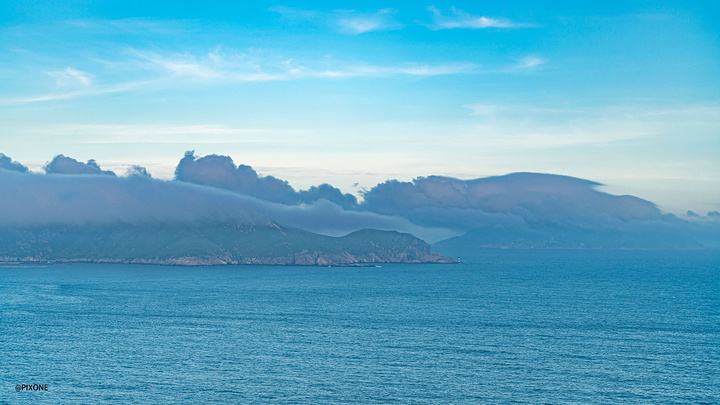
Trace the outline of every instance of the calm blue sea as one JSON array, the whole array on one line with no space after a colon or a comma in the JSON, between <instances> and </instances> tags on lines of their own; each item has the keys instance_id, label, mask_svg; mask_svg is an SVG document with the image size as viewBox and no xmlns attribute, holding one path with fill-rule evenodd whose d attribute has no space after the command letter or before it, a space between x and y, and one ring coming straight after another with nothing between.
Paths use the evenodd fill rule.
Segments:
<instances>
[{"instance_id":1,"label":"calm blue sea","mask_svg":"<svg viewBox=\"0 0 720 405\"><path fill-rule=\"evenodd\" d=\"M477 251L460 265L385 265L375 268L323 268L244 266L191 268L121 265L0 266L0 404L120 403L152 404L265 403L309 404L324 403L398 404L413 403L551 403L686 404L720 403L720 255L715 252ZM48 384L48 392L15 392L16 385L25 383Z\"/></svg>"}]
</instances>

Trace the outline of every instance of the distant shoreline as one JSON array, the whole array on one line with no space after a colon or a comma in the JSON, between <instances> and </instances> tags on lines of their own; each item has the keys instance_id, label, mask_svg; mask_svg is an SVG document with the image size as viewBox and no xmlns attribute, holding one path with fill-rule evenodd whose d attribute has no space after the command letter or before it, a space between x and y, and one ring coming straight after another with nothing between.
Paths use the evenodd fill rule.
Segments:
<instances>
[{"instance_id":1,"label":"distant shoreline","mask_svg":"<svg viewBox=\"0 0 720 405\"><path fill-rule=\"evenodd\" d=\"M195 264L169 263L160 261L156 262L152 261L134 261L112 260L55 260L51 261L43 260L32 261L24 260L16 261L0 261L0 266L9 265L46 265L69 264L118 264L141 265L154 266L177 267L211 267L234 266L255 266L300 267L312 267L375 268L390 264L410 264L414 265L421 264L435 265L442 264L464 264L460 261L449 261L443 262L439 261L417 262L408 261L406 262L383 262L361 263L333 264L292 264L270 263L219 263L205 264L201 263Z\"/></svg>"}]
</instances>

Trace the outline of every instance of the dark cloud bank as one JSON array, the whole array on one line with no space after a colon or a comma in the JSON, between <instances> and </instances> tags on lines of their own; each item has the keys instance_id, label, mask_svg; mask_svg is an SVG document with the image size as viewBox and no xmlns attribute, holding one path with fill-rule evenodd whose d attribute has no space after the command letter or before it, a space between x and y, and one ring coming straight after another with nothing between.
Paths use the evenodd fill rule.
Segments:
<instances>
[{"instance_id":1,"label":"dark cloud bank","mask_svg":"<svg viewBox=\"0 0 720 405\"><path fill-rule=\"evenodd\" d=\"M57 156L44 167L46 174L30 173L25 166L0 153L0 225L24 226L170 222L188 222L195 223L229 221L246 224L276 221L282 225L335 236L366 228L409 232L448 251L481 247L524 248L623 248L676 249L720 247L720 215L714 212L706 216L694 215L685 220L662 212L652 203L633 196L615 196L597 190L598 183L572 177L532 173L521 173L471 180L461 180L438 176L420 177L411 182L387 181L364 193L362 202L328 184L296 191L286 181L270 176L261 176L249 166L235 164L230 157L214 155L199 157L189 151L178 163L173 181L155 180L142 167L134 166L123 177L103 169L93 160L84 163L62 155Z\"/></svg>"}]
</instances>

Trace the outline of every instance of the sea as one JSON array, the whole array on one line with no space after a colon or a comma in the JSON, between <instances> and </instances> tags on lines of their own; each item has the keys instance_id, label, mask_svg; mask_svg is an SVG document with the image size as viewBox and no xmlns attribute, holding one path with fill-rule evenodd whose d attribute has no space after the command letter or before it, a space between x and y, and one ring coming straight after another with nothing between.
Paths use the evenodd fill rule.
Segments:
<instances>
[{"instance_id":1,"label":"sea","mask_svg":"<svg viewBox=\"0 0 720 405\"><path fill-rule=\"evenodd\" d=\"M720 404L720 253L707 251L681 252L659 251L480 250L468 253L461 264L385 264L374 267L299 267L263 266L179 267L109 264L4 265L0 267L0 404L611 404Z\"/></svg>"}]
</instances>

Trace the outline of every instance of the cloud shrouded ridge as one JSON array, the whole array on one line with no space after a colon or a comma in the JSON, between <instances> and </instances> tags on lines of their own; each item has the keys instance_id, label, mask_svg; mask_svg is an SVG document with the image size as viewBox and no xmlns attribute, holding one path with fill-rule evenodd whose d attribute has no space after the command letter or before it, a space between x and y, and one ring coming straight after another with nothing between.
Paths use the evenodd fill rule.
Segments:
<instances>
[{"instance_id":1,"label":"cloud shrouded ridge","mask_svg":"<svg viewBox=\"0 0 720 405\"><path fill-rule=\"evenodd\" d=\"M590 221L597 225L615 221L658 220L663 217L655 205L645 200L630 196L615 196L595 190L599 184L591 181L565 176L533 173L515 173L509 175L468 180L436 176L416 179L412 182L388 181L378 185L365 194L364 209L387 215L400 215L420 224L428 225L439 223L464 231L475 227L505 222L586 224Z\"/></svg>"},{"instance_id":2,"label":"cloud shrouded ridge","mask_svg":"<svg viewBox=\"0 0 720 405\"><path fill-rule=\"evenodd\" d=\"M297 192L290 186L288 182L271 176L259 176L256 171L249 166L241 164L237 166L229 156L210 155L198 158L190 150L181 160L175 170L175 178L180 181L210 186L233 191L248 195L267 201L291 205L312 203L321 199L325 199L345 208L349 208L357 205L357 199L352 195L343 193L338 189L328 184L312 187L308 190Z\"/></svg>"},{"instance_id":3,"label":"cloud shrouded ridge","mask_svg":"<svg viewBox=\"0 0 720 405\"><path fill-rule=\"evenodd\" d=\"M94 160L83 163L60 154L45 166L46 174L29 173L25 167L0 154L0 185L4 191L0 196L0 225L78 224L123 222L138 223L164 221L215 222L229 220L242 223L265 223L275 221L284 225L335 236L366 228L371 228L409 232L432 243L477 229L501 229L503 233L515 232L527 234L531 230L582 230L583 235L594 232L641 235L650 228L655 233L692 232L692 224L662 212L652 203L636 197L611 195L597 190L598 183L566 176L532 173L516 173L503 176L464 180L438 176L420 177L410 182L391 180L378 185L364 193L364 201L359 203L355 197L327 184L297 191L285 181L272 176L261 176L248 165L235 165L231 157L216 155L200 157L188 151L177 166L175 181L154 180L143 167L133 167L124 178L102 169Z\"/></svg>"},{"instance_id":4,"label":"cloud shrouded ridge","mask_svg":"<svg viewBox=\"0 0 720 405\"><path fill-rule=\"evenodd\" d=\"M28 172L28 168L20 163L14 161L9 157L0 152L0 169L2 169L26 173Z\"/></svg>"},{"instance_id":5,"label":"cloud shrouded ridge","mask_svg":"<svg viewBox=\"0 0 720 405\"><path fill-rule=\"evenodd\" d=\"M60 155L45 166L47 175L18 170L19 164L12 165L6 164L6 159L0 159L0 217L0 226L24 226L110 224L119 222L139 224L160 222L215 223L219 221L230 221L246 224L266 223L276 221L284 225L335 236L343 235L359 229L368 228L406 232L432 240L452 236L448 230L417 226L404 218L373 213L347 210L327 198L337 197L341 204L344 198L351 202L356 201L332 186L323 185L299 192L295 191L283 180L258 176L249 166L234 166L230 157L212 156L196 159L190 151L178 166L179 177L186 180L164 181L151 178L144 169L135 166L126 177L109 176L93 161L88 165ZM58 169L53 163L61 162L69 164ZM209 185L193 184L187 179L197 183L205 182Z\"/></svg>"},{"instance_id":6,"label":"cloud shrouded ridge","mask_svg":"<svg viewBox=\"0 0 720 405\"><path fill-rule=\"evenodd\" d=\"M93 158L84 163L80 162L75 159L62 155L58 155L44 166L44 170L49 174L87 175L104 175L117 176L113 171L103 171Z\"/></svg>"}]
</instances>

